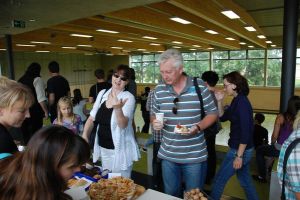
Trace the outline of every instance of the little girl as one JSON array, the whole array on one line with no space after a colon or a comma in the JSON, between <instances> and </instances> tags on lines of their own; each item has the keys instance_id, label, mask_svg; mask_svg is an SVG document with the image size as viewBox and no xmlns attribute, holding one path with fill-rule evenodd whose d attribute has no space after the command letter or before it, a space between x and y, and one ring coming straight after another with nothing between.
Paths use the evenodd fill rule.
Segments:
<instances>
[{"instance_id":1,"label":"little girl","mask_svg":"<svg viewBox=\"0 0 300 200\"><path fill-rule=\"evenodd\" d=\"M57 117L54 121L53 124L61 125L71 130L76 134L79 134L82 130L83 124L80 116L73 113L73 108L72 101L70 97L65 96L60 98L57 105Z\"/></svg>"}]
</instances>

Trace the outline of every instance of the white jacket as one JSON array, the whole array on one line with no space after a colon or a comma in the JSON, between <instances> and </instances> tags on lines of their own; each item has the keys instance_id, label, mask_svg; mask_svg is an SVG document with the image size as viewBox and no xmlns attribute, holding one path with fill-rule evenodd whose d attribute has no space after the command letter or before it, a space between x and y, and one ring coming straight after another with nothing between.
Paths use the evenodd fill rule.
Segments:
<instances>
[{"instance_id":1,"label":"white jacket","mask_svg":"<svg viewBox=\"0 0 300 200\"><path fill-rule=\"evenodd\" d=\"M114 151L115 155L114 158L114 162L112 171L116 171L125 170L134 163L132 161L137 161L140 157L139 149L135 139L132 125L132 121L134 116L135 102L135 98L129 91L123 91L118 94L117 98L120 99L127 100L125 104L122 108L124 115L129 119L127 128L123 128L118 127L115 112L113 109L111 120L111 125L112 139L115 147ZM102 103L106 101L112 89L105 92L105 90L100 91L89 115L95 119L97 112L100 107ZM98 134L96 134L94 146L93 162L96 162L100 157L100 147L98 143Z\"/></svg>"}]
</instances>

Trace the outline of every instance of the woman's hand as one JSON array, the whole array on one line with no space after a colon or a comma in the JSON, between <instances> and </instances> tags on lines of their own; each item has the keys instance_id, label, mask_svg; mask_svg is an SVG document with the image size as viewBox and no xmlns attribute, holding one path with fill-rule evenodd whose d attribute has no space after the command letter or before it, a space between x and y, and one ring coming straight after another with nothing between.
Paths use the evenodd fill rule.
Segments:
<instances>
[{"instance_id":1,"label":"woman's hand","mask_svg":"<svg viewBox=\"0 0 300 200\"><path fill-rule=\"evenodd\" d=\"M217 91L214 93L217 100L218 101L222 101L224 99L225 93L222 91Z\"/></svg>"},{"instance_id":2,"label":"woman's hand","mask_svg":"<svg viewBox=\"0 0 300 200\"><path fill-rule=\"evenodd\" d=\"M123 99L119 99L118 100L117 95L113 90L111 93L111 104L114 109L118 109L122 108L128 99L124 99L123 101Z\"/></svg>"},{"instance_id":3,"label":"woman's hand","mask_svg":"<svg viewBox=\"0 0 300 200\"><path fill-rule=\"evenodd\" d=\"M235 157L234 161L233 162L233 168L237 170L241 168L242 167L243 159L238 157Z\"/></svg>"}]
</instances>

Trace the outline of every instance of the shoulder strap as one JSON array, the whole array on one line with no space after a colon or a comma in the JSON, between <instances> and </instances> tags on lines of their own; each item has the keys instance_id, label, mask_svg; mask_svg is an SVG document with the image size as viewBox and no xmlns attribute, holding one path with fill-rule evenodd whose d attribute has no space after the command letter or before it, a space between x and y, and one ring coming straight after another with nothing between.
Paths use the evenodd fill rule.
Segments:
<instances>
[{"instance_id":1,"label":"shoulder strap","mask_svg":"<svg viewBox=\"0 0 300 200\"><path fill-rule=\"evenodd\" d=\"M295 147L300 141L300 138L298 138L296 139L289 144L286 150L284 155L283 168L282 170L283 172L282 189L281 196L281 200L285 200L286 199L285 194L285 181L286 169L287 161L292 151Z\"/></svg>"},{"instance_id":2,"label":"shoulder strap","mask_svg":"<svg viewBox=\"0 0 300 200\"><path fill-rule=\"evenodd\" d=\"M201 112L201 118L202 120L205 116L204 108L203 103L203 99L201 93L201 91L198 84L197 77L194 77L193 81L194 83L195 88L200 102Z\"/></svg>"}]
</instances>

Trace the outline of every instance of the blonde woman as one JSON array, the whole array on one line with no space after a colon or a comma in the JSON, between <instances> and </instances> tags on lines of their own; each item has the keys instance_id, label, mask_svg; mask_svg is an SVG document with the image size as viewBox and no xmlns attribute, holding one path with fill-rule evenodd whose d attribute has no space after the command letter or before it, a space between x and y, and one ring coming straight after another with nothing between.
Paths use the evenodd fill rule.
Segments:
<instances>
[{"instance_id":1,"label":"blonde woman","mask_svg":"<svg viewBox=\"0 0 300 200\"><path fill-rule=\"evenodd\" d=\"M135 106L135 98L130 92L125 91L125 87L128 83L129 73L129 68L121 64L115 71L112 77L112 88L108 90L105 89L99 92L95 103L90 113L90 116L86 122L83 133L83 137L87 142L95 121L98 123L94 147L93 161L95 162L101 156L102 168L111 170L113 172L120 173L124 177L130 177L133 165L133 161L137 161L140 156L134 135L132 124Z\"/></svg>"},{"instance_id":2,"label":"blonde woman","mask_svg":"<svg viewBox=\"0 0 300 200\"><path fill-rule=\"evenodd\" d=\"M30 90L25 86L21 84L9 79L5 77L0 77L0 153L7 153L12 154L18 151L17 147L15 143L8 130L13 127L20 128L22 124L26 118L30 117L29 111L29 107L33 104L34 98Z\"/></svg>"}]
</instances>

